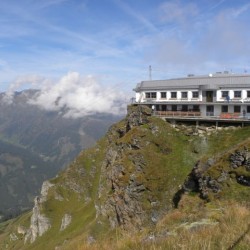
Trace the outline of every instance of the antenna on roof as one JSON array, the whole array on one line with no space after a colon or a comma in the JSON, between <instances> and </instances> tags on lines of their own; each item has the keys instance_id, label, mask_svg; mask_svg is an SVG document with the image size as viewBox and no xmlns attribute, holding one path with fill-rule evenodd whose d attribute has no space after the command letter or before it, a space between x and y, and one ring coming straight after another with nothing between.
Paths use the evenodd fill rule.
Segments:
<instances>
[{"instance_id":1,"label":"antenna on roof","mask_svg":"<svg viewBox=\"0 0 250 250\"><path fill-rule=\"evenodd\" d=\"M149 80L152 80L152 68L150 64L149 67Z\"/></svg>"}]
</instances>

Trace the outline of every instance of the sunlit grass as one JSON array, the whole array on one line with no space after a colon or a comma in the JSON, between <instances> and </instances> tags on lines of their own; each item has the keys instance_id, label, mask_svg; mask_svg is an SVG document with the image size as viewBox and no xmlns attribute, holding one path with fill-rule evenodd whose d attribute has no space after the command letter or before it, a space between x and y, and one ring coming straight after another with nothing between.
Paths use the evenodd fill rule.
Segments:
<instances>
[{"instance_id":1,"label":"sunlit grass","mask_svg":"<svg viewBox=\"0 0 250 250\"><path fill-rule=\"evenodd\" d=\"M203 211L196 210L196 214L191 220L188 213L181 209L177 209L165 216L157 225L156 230L145 230L141 232L131 233L119 231L115 236L107 238L96 243L90 244L87 242L75 242L76 249L81 250L103 249L118 250L135 249L141 250L166 249L173 250L171 249L181 250L179 249L195 250L206 249L204 250L229 249L233 246L237 249L248 249L250 237L249 227L250 219L250 212L248 207L234 202L227 202L225 203L217 203L213 206L207 207L204 205ZM187 225L193 225L197 225L193 227L187 227ZM214 217L214 213L216 213L217 217ZM204 223L194 223L199 221ZM207 220L203 220L205 216Z\"/></svg>"},{"instance_id":2,"label":"sunlit grass","mask_svg":"<svg viewBox=\"0 0 250 250\"><path fill-rule=\"evenodd\" d=\"M43 206L43 213L53 222L50 230L32 244L23 245L23 241L9 242L9 234L17 229L18 224L28 227L30 215L23 216L7 225L0 225L0 229L3 233L0 238L9 244L10 249L54 249L58 247L65 250L76 249L99 249L117 250L136 249L195 249L227 249L239 239L246 230L250 222L249 207L242 202L249 200L249 188L240 186L236 183L232 183L230 190L226 188L223 201L214 201L207 203L199 198L198 194L194 193L183 196L178 205L178 209L173 209L173 196L178 191L198 159L202 157L208 158L231 149L238 143L245 143L250 134L249 128L221 132L208 137L205 146L202 138L197 137L190 137L170 127L171 126L158 118L150 118L150 123L139 127L135 127L124 136L120 137L118 130L122 131L126 123L122 122L115 124L116 131L98 143L96 148L89 149L82 153L78 157L67 170L61 173L51 181L55 186L50 190L47 201ZM154 201L159 202L162 214L160 221L155 226L145 223L142 231L125 231L120 228L111 231L108 220L96 218L95 204L103 205L113 191L109 189L105 174L106 168L101 173L106 151L110 144L120 147L126 152L116 161L124 167L124 174L119 180L120 185L126 187L130 180L130 175L134 175L136 180L145 186L146 190L140 199L145 214L149 217L152 211L152 207L147 195ZM61 219L66 212L72 215L72 222L69 227L62 232L60 231ZM238 249L245 249L249 242L249 237L247 233L237 245ZM142 171L135 171L134 159L138 155L142 157ZM139 148L135 150L124 150L135 140L139 141ZM77 184L82 191L78 193L69 188L69 181ZM207 149L195 153L193 149L203 146ZM55 194L59 194L64 201L55 200ZM100 184L103 191L101 197L99 197ZM154 127L156 132L152 134L152 125ZM219 164L224 165L223 160Z\"/></svg>"}]
</instances>

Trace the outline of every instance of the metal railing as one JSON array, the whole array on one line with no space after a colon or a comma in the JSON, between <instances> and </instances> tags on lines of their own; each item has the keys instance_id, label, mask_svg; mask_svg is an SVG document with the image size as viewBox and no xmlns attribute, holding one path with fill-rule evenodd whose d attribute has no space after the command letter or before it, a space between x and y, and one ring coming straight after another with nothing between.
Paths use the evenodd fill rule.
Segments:
<instances>
[{"instance_id":1,"label":"metal railing","mask_svg":"<svg viewBox=\"0 0 250 250\"><path fill-rule=\"evenodd\" d=\"M201 112L199 111L155 111L154 110L153 115L157 116L166 117L199 117L201 116Z\"/></svg>"},{"instance_id":2,"label":"metal railing","mask_svg":"<svg viewBox=\"0 0 250 250\"><path fill-rule=\"evenodd\" d=\"M208 117L214 116L214 112L206 112L206 116L210 116Z\"/></svg>"},{"instance_id":3,"label":"metal railing","mask_svg":"<svg viewBox=\"0 0 250 250\"><path fill-rule=\"evenodd\" d=\"M206 112L206 116L201 117L201 112L199 111L153 111L152 115L160 117L168 117L191 118L191 117L199 119L204 118L214 119L233 120L250 120L250 116L244 116L240 114L242 113L221 113L220 115L214 116L214 112Z\"/></svg>"},{"instance_id":4,"label":"metal railing","mask_svg":"<svg viewBox=\"0 0 250 250\"><path fill-rule=\"evenodd\" d=\"M238 118L242 119L243 118L247 118L242 116L241 117L241 113L221 113L219 117L222 119L240 119Z\"/></svg>"}]
</instances>

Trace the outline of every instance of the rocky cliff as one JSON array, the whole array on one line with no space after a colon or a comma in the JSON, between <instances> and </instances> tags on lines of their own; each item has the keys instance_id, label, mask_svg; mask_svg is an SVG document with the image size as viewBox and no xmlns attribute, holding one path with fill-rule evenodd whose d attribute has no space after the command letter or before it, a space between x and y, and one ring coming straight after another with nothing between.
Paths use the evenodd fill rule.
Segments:
<instances>
[{"instance_id":1,"label":"rocky cliff","mask_svg":"<svg viewBox=\"0 0 250 250\"><path fill-rule=\"evenodd\" d=\"M250 182L250 140L246 139L238 145L236 145L230 150L219 154L206 160L200 160L195 166L185 182L182 190L183 192L188 191L188 192L193 191L199 192L201 197L206 200L210 201L217 198L225 198L232 197L237 200L241 200L245 198L249 192ZM233 197L234 192L237 191L238 196Z\"/></svg>"},{"instance_id":2,"label":"rocky cliff","mask_svg":"<svg viewBox=\"0 0 250 250\"><path fill-rule=\"evenodd\" d=\"M71 249L75 247L74 242L86 242L91 245L106 235L111 235L118 229L128 233L135 233L147 230L152 231L167 220L166 215L176 214L174 207L188 203L186 198L189 193L192 201L193 196L201 196L196 201L199 206L210 200L221 199L233 199L237 196L246 201L249 197L249 152L250 144L246 139L250 133L249 129L214 132L205 138L198 135L189 135L173 128L163 120L151 116L151 110L145 107L129 106L127 117L110 128L106 136L98 142L95 147L82 152L67 169L59 174L56 178L44 183L41 196L36 198L33 211L17 219L14 223L9 225L0 238L5 248L22 249L43 249L46 245L47 249ZM170 235L166 228L172 228L168 222L160 235ZM188 205L184 205L186 218L192 218L186 212ZM156 238L149 235L145 240ZM234 140L234 145L228 142ZM219 139L222 144L217 144Z\"/></svg>"}]
</instances>

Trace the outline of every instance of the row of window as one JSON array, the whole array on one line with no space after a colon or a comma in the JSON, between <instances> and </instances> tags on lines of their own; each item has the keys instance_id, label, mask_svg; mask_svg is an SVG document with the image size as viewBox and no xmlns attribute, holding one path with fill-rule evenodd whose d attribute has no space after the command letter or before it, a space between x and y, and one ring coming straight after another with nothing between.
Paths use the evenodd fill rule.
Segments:
<instances>
[{"instance_id":1,"label":"row of window","mask_svg":"<svg viewBox=\"0 0 250 250\"><path fill-rule=\"evenodd\" d=\"M242 95L242 91L234 91L234 98L241 98ZM222 95L223 98L227 98L229 95L229 91L221 91ZM250 98L250 91L247 91L247 98Z\"/></svg>"},{"instance_id":2,"label":"row of window","mask_svg":"<svg viewBox=\"0 0 250 250\"><path fill-rule=\"evenodd\" d=\"M177 105L171 105L171 111L196 111L196 112L200 111L199 105L193 105L193 107L191 108L188 107L188 105L181 105L181 106L177 108ZM233 108L233 112L236 113L241 113L241 106L237 105L236 104ZM227 105L223 105L222 107L221 105L221 112L224 113L228 113L229 109ZM168 110L166 105L161 106L161 109L157 104L156 109L157 110L166 111ZM247 108L246 112L249 113L250 113L250 106L247 106Z\"/></svg>"},{"instance_id":3,"label":"row of window","mask_svg":"<svg viewBox=\"0 0 250 250\"><path fill-rule=\"evenodd\" d=\"M235 105L234 108L234 113L241 113L241 106ZM224 105L222 106L221 107L221 112L224 113L228 113L228 106ZM243 110L243 112L247 111L245 112L250 113L250 106L247 106L247 110Z\"/></svg>"},{"instance_id":4,"label":"row of window","mask_svg":"<svg viewBox=\"0 0 250 250\"><path fill-rule=\"evenodd\" d=\"M224 113L228 113L228 106L224 105L226 106L221 106L221 112ZM234 113L240 113L241 111L241 106L234 106Z\"/></svg>"},{"instance_id":5,"label":"row of window","mask_svg":"<svg viewBox=\"0 0 250 250\"><path fill-rule=\"evenodd\" d=\"M149 99L155 99L156 97L156 92L146 92L146 98ZM183 99L187 99L188 97L188 92L184 91L186 92L181 92L181 98ZM176 99L177 97L177 92L170 92L170 98L172 99ZM198 98L199 96L199 95L198 91L193 91L192 94L192 98ZM161 97L162 99L166 99L167 97L167 92L160 92Z\"/></svg>"},{"instance_id":6,"label":"row of window","mask_svg":"<svg viewBox=\"0 0 250 250\"><path fill-rule=\"evenodd\" d=\"M160 109L159 105L156 105L156 110L159 111L159 110L162 111L186 111L184 112L189 111L193 111L198 112L200 111L199 106L200 105L193 105L193 107L191 108L187 106L189 105L182 105L179 107L176 105L171 105L171 109L169 110L168 110L166 105L162 105Z\"/></svg>"},{"instance_id":7,"label":"row of window","mask_svg":"<svg viewBox=\"0 0 250 250\"><path fill-rule=\"evenodd\" d=\"M146 98L149 99L156 99L157 92L146 92ZM239 90L235 91L234 92L234 98L241 98L242 96L242 91L237 91ZM221 91L222 94L220 95L224 98L230 97L229 96L229 91ZM170 98L172 99L176 99L177 97L177 92L175 91L171 92L170 93ZM183 99L187 99L188 97L188 92L184 91L185 92L181 92L181 98ZM198 98L199 96L199 95L198 91L193 91L192 94L192 98ZM160 92L161 98L162 99L166 99L167 97L167 92ZM250 98L250 91L247 91L247 98Z\"/></svg>"}]
</instances>

